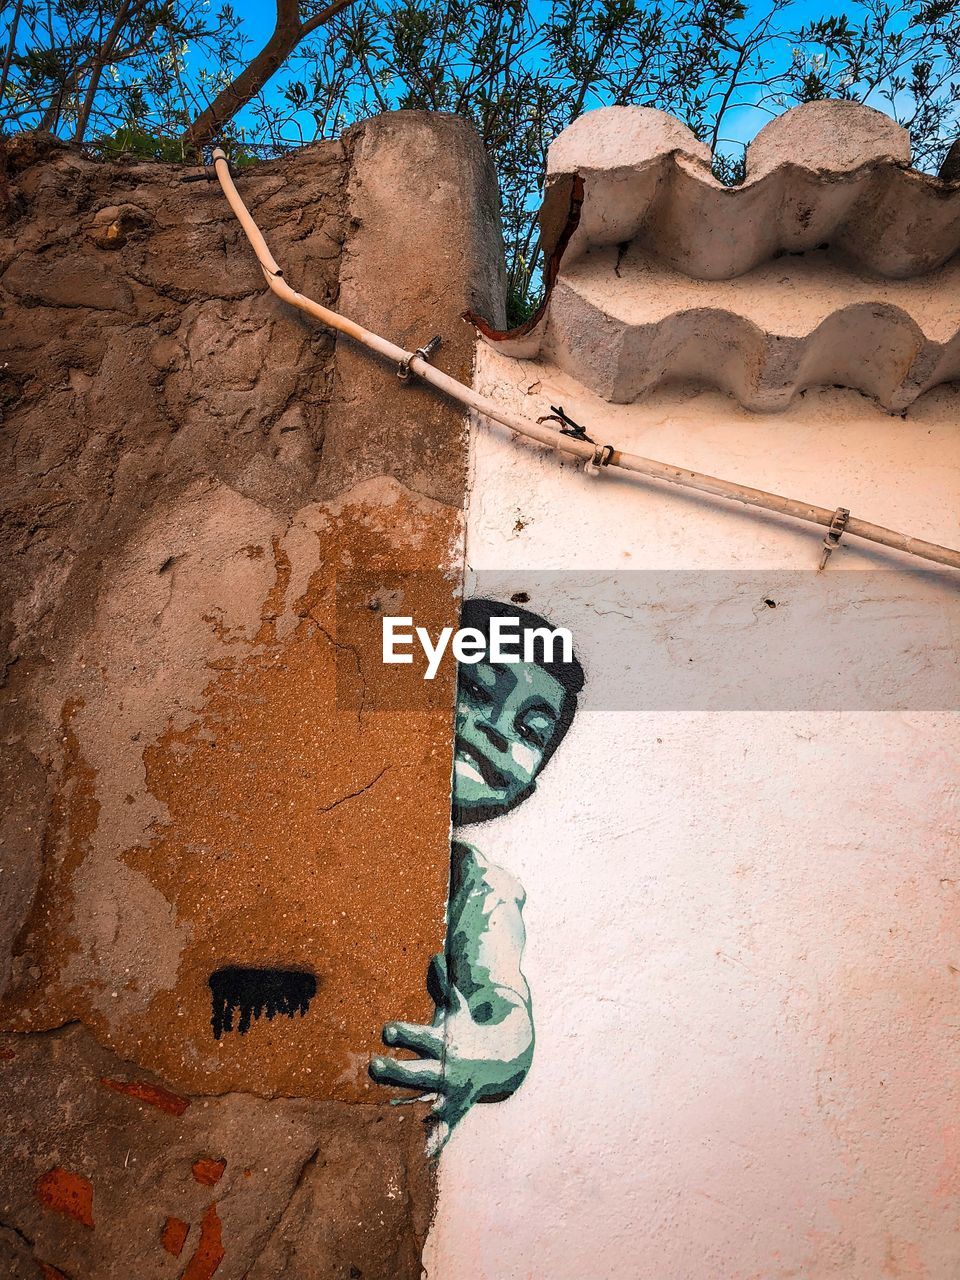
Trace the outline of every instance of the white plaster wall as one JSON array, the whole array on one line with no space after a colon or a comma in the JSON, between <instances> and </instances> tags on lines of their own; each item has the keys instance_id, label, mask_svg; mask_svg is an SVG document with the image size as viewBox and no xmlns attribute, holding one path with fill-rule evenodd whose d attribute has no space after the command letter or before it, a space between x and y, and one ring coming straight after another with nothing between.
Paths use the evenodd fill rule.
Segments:
<instances>
[{"instance_id":1,"label":"white plaster wall","mask_svg":"<svg viewBox=\"0 0 960 1280\"><path fill-rule=\"evenodd\" d=\"M527 889L525 970L533 992L537 1045L532 1073L512 1100L473 1110L441 1156L438 1212L424 1258L430 1280L878 1280L885 1276L948 1280L960 1275L960 865L957 858L960 717L951 711L601 710L591 701L599 657L609 666L608 625L621 627L624 664L630 660L630 622L605 613L628 612L623 569L769 570L775 593L778 572L816 567L821 535L810 527L607 475L592 481L570 464L482 425L474 428L467 547L472 570L497 572L505 594L527 588L534 569L605 570L595 595L554 583L552 598L533 593L529 606L572 628L589 678L578 718L530 802L470 835L484 853L514 871ZM960 389L928 392L902 421L850 391L810 391L777 416L751 415L720 394L678 388L631 407L605 404L547 365L518 363L483 349L477 384L535 417L560 403L601 441L867 517L954 546L960 538ZM912 567L881 591L915 652L934 649L943 675L958 578L852 542L834 555L827 573ZM896 677L898 657L884 628L867 633L875 670ZM750 647L767 617L749 612L741 673L725 664L724 681L748 680ZM816 615L806 611L797 643L816 642ZM916 613L916 585L944 609ZM684 621L663 601L665 636ZM790 609L776 609L769 622L790 626Z\"/></svg>"}]
</instances>

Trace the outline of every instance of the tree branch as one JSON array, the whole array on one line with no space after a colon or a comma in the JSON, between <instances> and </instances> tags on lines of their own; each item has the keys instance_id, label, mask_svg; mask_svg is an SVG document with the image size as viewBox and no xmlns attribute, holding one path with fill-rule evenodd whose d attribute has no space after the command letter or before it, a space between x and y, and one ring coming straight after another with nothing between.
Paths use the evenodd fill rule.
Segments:
<instances>
[{"instance_id":1,"label":"tree branch","mask_svg":"<svg viewBox=\"0 0 960 1280\"><path fill-rule=\"evenodd\" d=\"M8 31L8 42L0 79L0 104L5 96L13 56L15 52L18 28L23 8L23 0L18 0Z\"/></svg>"},{"instance_id":2,"label":"tree branch","mask_svg":"<svg viewBox=\"0 0 960 1280\"><path fill-rule=\"evenodd\" d=\"M73 141L77 143L82 142L90 117L104 68L112 61L113 50L119 40L124 29L130 21L141 13L146 6L147 0L139 0L138 4L130 0L125 0L119 8L106 40L95 56L83 103L79 113Z\"/></svg>"},{"instance_id":3,"label":"tree branch","mask_svg":"<svg viewBox=\"0 0 960 1280\"><path fill-rule=\"evenodd\" d=\"M300 21L298 0L276 0L277 17L274 32L259 53L182 134L181 140L185 147L199 148L213 139L227 122L258 93L278 70L302 40L352 4L355 0L335 0L305 23Z\"/></svg>"}]
</instances>

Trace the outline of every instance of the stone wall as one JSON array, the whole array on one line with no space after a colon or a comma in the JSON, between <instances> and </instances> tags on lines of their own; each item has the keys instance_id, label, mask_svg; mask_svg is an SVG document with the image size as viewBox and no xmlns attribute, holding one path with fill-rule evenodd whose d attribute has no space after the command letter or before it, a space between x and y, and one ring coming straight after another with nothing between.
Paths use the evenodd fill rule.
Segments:
<instances>
[{"instance_id":1,"label":"stone wall","mask_svg":"<svg viewBox=\"0 0 960 1280\"><path fill-rule=\"evenodd\" d=\"M375 1104L365 1065L388 1018L426 1019L425 967L442 940L448 869L451 676L439 682L433 709L414 717L378 705L379 631L339 635L337 582L353 581L354 607L375 619L377 582L403 578L409 608L450 622L456 614L465 464L463 415L280 305L270 294L216 183L184 183L184 169L144 163L93 164L71 149L19 141L5 150L2 228L5 630L8 713L4 733L2 1070L4 1074L1 1263L3 1274L81 1277L416 1276L433 1194L416 1109ZM474 340L460 313L503 306L494 178L470 129L452 118L403 113L369 122L334 142L243 171L237 180L289 281L409 347L442 332L441 367L469 380Z\"/></svg>"}]
</instances>

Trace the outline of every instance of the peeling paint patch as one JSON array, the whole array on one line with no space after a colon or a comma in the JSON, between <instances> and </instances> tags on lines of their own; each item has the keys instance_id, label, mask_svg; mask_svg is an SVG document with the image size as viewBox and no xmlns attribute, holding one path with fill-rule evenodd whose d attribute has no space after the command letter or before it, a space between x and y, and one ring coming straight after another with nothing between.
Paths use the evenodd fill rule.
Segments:
<instances>
[{"instance_id":1,"label":"peeling paint patch","mask_svg":"<svg viewBox=\"0 0 960 1280\"><path fill-rule=\"evenodd\" d=\"M255 637L255 643L274 643L277 639L277 619L282 616L286 606L286 596L291 581L292 569L290 558L282 546L280 539L275 536L272 540L272 545L275 569L275 582L264 600L261 611L261 625Z\"/></svg>"}]
</instances>

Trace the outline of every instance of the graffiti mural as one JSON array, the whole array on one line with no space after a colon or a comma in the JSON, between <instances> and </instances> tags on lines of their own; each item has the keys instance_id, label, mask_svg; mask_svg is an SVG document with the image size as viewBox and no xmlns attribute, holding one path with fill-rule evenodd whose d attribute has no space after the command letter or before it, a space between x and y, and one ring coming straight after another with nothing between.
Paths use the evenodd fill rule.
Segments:
<instances>
[{"instance_id":1,"label":"graffiti mural","mask_svg":"<svg viewBox=\"0 0 960 1280\"><path fill-rule=\"evenodd\" d=\"M392 1021L383 1028L384 1044L419 1055L414 1060L380 1056L372 1060L369 1073L377 1083L418 1090L422 1100L431 1100L429 1148L436 1154L474 1103L501 1101L517 1091L532 1063L535 1039L531 996L521 965L525 936L523 920L524 890L510 872L489 862L475 845L455 837L452 846L445 951L432 960L426 985L437 1009L431 1026ZM501 664L484 660L458 669L451 814L455 831L504 816L533 794L539 777L571 726L584 682L584 671L575 656L556 662L544 646L536 661ZM464 603L460 626L478 629L489 642L492 618L518 618L521 629L551 629L548 621L526 610L493 600L475 599Z\"/></svg>"}]
</instances>

